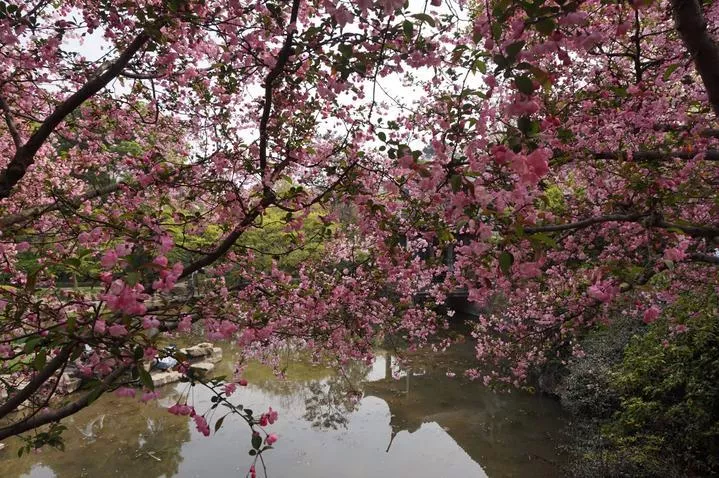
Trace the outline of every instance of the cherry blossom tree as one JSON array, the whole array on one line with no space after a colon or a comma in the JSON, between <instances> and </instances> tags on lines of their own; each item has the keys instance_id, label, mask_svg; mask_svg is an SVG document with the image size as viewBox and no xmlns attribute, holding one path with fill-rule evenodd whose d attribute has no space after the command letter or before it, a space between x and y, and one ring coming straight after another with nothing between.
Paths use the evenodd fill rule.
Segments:
<instances>
[{"instance_id":1,"label":"cherry blossom tree","mask_svg":"<svg viewBox=\"0 0 719 478\"><path fill-rule=\"evenodd\" d=\"M7 396L0 405L0 439L60 421L111 389L131 396L130 381L150 388L142 362L155 356L158 340L199 326L210 339L235 340L245 353L270 360L279 345L310 348L318 359L370 360L375 342L384 337L402 337L411 347L425 344L446 323L435 311L452 292L463 291L484 310L476 322L478 368L467 373L488 382L524 385L533 366L582 354L576 339L588 328L622 312L651 323L681 291L716 287L718 219L715 113L719 112L718 51L713 39L718 6L691 0L618 2L574 1L397 2L184 0L133 2L0 2L0 100L5 126L0 132L0 247L3 285L0 291L0 377ZM63 370L76 366L86 379L85 390L64 403L56 400ZM282 219L282 249L257 247L247 239L267 227L271 217ZM192 416L201 433L211 434L206 415L181 399L170 412ZM225 404L242 377L208 385ZM259 417L242 414L254 431L277 419L271 410ZM256 454L277 439L267 432L252 436ZM313 247L298 266L282 267L282 258ZM96 288L63 287L70 277Z\"/></svg>"}]
</instances>

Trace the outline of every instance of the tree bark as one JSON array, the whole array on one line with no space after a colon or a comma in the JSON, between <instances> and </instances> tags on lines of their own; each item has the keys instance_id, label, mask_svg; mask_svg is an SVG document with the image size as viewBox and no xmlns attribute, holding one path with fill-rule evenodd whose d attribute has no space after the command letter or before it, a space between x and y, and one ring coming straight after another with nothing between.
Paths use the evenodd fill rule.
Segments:
<instances>
[{"instance_id":1,"label":"tree bark","mask_svg":"<svg viewBox=\"0 0 719 478\"><path fill-rule=\"evenodd\" d=\"M707 23L699 0L672 0L671 2L676 28L692 57L698 72L701 77L707 93L709 101L716 115L719 116L719 49L716 43L707 30Z\"/></svg>"}]
</instances>

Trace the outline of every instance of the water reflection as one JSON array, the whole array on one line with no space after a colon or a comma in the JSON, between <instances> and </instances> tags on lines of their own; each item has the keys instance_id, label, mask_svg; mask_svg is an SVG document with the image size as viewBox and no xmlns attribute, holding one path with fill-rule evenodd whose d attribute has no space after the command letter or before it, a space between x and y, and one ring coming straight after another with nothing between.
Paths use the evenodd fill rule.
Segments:
<instances>
[{"instance_id":1,"label":"water reflection","mask_svg":"<svg viewBox=\"0 0 719 478\"><path fill-rule=\"evenodd\" d=\"M360 477L386 475L422 477L556 477L561 457L555 451L562 420L558 406L550 400L520 394L498 395L462 378L446 376L449 370L460 371L470 358L469 351L458 347L444 354L413 354L401 368L389 353L381 353L371 368L356 363L341 373L304 362L288 363L286 380L276 379L268 368L252 364L245 372L251 386L241 389L237 401L258 411L270 405L280 411L280 420L271 429L281 437L276 449L267 454L270 477ZM9 440L7 449L0 453L0 476L9 478L28 477L139 477L146 478L243 476L252 458L247 455L250 444L246 425L229 416L221 430L211 438L202 437L184 417L172 416L161 407L172 403L187 385L166 386L159 404L143 404L130 399L107 396L69 420L66 435L67 453L50 450L16 459L17 441ZM193 391L198 410L209 407L209 394L199 389ZM225 361L218 373L231 372L231 360ZM226 348L226 356L233 352Z\"/></svg>"}]
</instances>

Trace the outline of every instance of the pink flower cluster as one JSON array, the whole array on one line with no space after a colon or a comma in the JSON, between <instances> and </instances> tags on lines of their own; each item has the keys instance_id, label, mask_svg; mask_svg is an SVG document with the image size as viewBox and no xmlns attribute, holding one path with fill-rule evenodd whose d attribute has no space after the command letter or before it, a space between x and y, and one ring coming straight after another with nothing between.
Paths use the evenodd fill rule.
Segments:
<instances>
[{"instance_id":1,"label":"pink flower cluster","mask_svg":"<svg viewBox=\"0 0 719 478\"><path fill-rule=\"evenodd\" d=\"M274 424L278 417L278 412L269 407L269 411L261 415L259 420L259 424L264 427L270 424Z\"/></svg>"},{"instance_id":2,"label":"pink flower cluster","mask_svg":"<svg viewBox=\"0 0 719 478\"><path fill-rule=\"evenodd\" d=\"M144 287L140 284L130 286L120 279L116 279L105 294L101 294L99 298L105 301L110 309L114 311L121 312L127 315L137 315L145 313L147 307L142 303L150 297L144 293Z\"/></svg>"}]
</instances>

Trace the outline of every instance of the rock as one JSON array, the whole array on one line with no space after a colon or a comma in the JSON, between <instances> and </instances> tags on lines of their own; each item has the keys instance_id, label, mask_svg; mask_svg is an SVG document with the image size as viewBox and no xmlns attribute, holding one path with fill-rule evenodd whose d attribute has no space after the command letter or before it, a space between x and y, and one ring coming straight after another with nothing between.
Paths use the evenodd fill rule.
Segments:
<instances>
[{"instance_id":1,"label":"rock","mask_svg":"<svg viewBox=\"0 0 719 478\"><path fill-rule=\"evenodd\" d=\"M213 347L211 350L211 354L207 356L205 360L212 363L216 363L221 361L223 356L222 349L219 347Z\"/></svg>"},{"instance_id":2,"label":"rock","mask_svg":"<svg viewBox=\"0 0 719 478\"><path fill-rule=\"evenodd\" d=\"M183 375L180 371L154 371L150 373L154 387L179 382Z\"/></svg>"},{"instance_id":3,"label":"rock","mask_svg":"<svg viewBox=\"0 0 719 478\"><path fill-rule=\"evenodd\" d=\"M185 355L191 359L204 357L213 354L213 345L210 343L201 343L194 346L180 349L180 353Z\"/></svg>"},{"instance_id":4,"label":"rock","mask_svg":"<svg viewBox=\"0 0 719 478\"><path fill-rule=\"evenodd\" d=\"M2 443L0 443L0 451L4 450L7 446L6 444Z\"/></svg>"},{"instance_id":5,"label":"rock","mask_svg":"<svg viewBox=\"0 0 719 478\"><path fill-rule=\"evenodd\" d=\"M190 365L190 369L192 373L194 373L196 377L200 378L204 378L208 376L214 370L215 366L213 363L207 362L199 362Z\"/></svg>"},{"instance_id":6,"label":"rock","mask_svg":"<svg viewBox=\"0 0 719 478\"><path fill-rule=\"evenodd\" d=\"M74 392L78 390L82 383L82 379L79 377L72 376L65 372L60 379L59 386L59 390L64 394L69 394Z\"/></svg>"}]
</instances>

